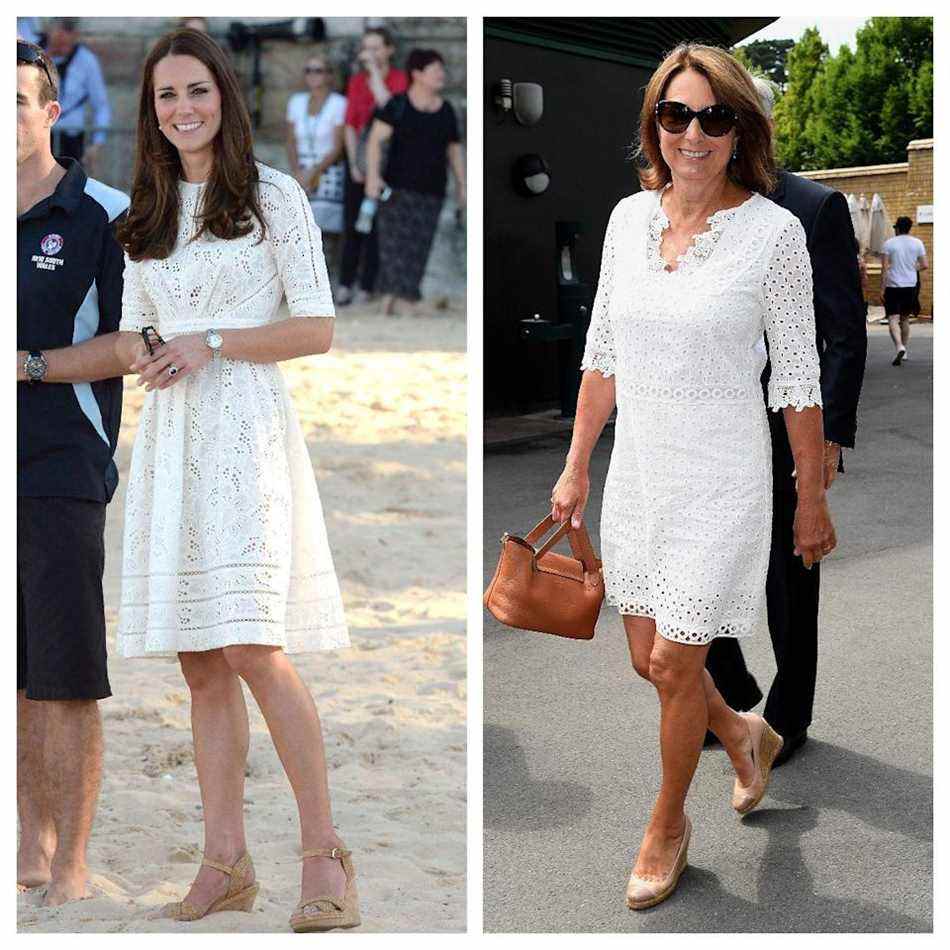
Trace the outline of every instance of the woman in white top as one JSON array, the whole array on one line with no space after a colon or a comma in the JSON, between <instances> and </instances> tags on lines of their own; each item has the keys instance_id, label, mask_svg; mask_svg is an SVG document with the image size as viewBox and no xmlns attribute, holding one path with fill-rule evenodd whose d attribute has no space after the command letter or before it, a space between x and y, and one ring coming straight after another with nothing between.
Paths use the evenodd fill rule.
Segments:
<instances>
[{"instance_id":1,"label":"woman in white top","mask_svg":"<svg viewBox=\"0 0 950 950\"><path fill-rule=\"evenodd\" d=\"M774 176L770 129L751 79L738 62L722 50L692 44L679 46L662 63L647 86L641 118L642 192L620 200L610 217L583 365L584 372L567 464L551 495L553 517L579 524L589 493L588 461L604 425L616 406L614 446L603 496L601 540L607 598L622 615L634 669L655 686L660 700L662 783L628 884L627 903L633 910L652 906L671 894L685 865L691 826L683 808L707 727L719 737L736 770L732 806L743 815L759 803L781 739L759 715L736 713L725 704L704 667L709 644L716 636L746 636L763 622L771 521L771 444L760 378L766 362L765 332L772 365L767 408L783 411L797 467L799 493L794 540L807 568L836 544L823 488L823 433L810 266L803 229L795 217L766 198Z\"/></svg>"},{"instance_id":2,"label":"woman in white top","mask_svg":"<svg viewBox=\"0 0 950 950\"><path fill-rule=\"evenodd\" d=\"M346 98L334 90L334 74L328 58L322 52L309 57L303 69L308 90L295 93L288 100L286 114L286 149L291 172L308 194L315 219L324 237L326 257L333 263L338 252L339 237L344 227L344 187L343 140Z\"/></svg>"},{"instance_id":3,"label":"woman in white top","mask_svg":"<svg viewBox=\"0 0 950 950\"><path fill-rule=\"evenodd\" d=\"M241 679L248 685L261 710L298 802L303 853L302 902L290 921L295 930L326 929L358 923L352 865L332 824L324 749L317 709L287 653L345 647L350 642L308 451L277 362L329 349L334 316L320 240L305 193L291 177L254 161L249 118L236 75L220 47L203 33L185 28L161 38L145 61L131 207L118 236L126 251L120 348L147 391L135 439L127 495L118 644L121 655L135 657L177 656L190 691L195 755L205 822L205 859L184 901L166 906L162 915L192 921L216 910L250 910L258 889L243 824L244 779L249 736ZM279 319L279 305L285 295L290 317Z\"/></svg>"}]
</instances>

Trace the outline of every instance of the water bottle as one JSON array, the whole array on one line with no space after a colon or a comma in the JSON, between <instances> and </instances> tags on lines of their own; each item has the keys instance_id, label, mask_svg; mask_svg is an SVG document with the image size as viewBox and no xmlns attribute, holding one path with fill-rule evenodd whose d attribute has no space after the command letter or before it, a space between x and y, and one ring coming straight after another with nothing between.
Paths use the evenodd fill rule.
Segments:
<instances>
[{"instance_id":1,"label":"water bottle","mask_svg":"<svg viewBox=\"0 0 950 950\"><path fill-rule=\"evenodd\" d=\"M354 226L356 231L365 234L369 234L372 229L374 218L378 207L378 200L366 196L361 203L357 220ZM387 201L391 194L391 189L387 185L383 190L380 196L379 201Z\"/></svg>"}]
</instances>

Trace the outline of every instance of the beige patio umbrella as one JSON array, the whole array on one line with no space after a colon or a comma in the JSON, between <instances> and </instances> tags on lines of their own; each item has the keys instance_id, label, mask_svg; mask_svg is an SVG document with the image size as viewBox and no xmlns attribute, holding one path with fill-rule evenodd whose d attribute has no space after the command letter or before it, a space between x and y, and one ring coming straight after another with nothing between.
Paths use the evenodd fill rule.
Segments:
<instances>
[{"instance_id":1,"label":"beige patio umbrella","mask_svg":"<svg viewBox=\"0 0 950 950\"><path fill-rule=\"evenodd\" d=\"M846 199L854 233L856 239L860 242L858 237L859 233L859 216L857 199L853 193L847 193Z\"/></svg>"},{"instance_id":2,"label":"beige patio umbrella","mask_svg":"<svg viewBox=\"0 0 950 950\"><path fill-rule=\"evenodd\" d=\"M855 236L858 242L862 254L868 250L870 226L870 208L866 196L862 193L857 200L857 219L855 223Z\"/></svg>"},{"instance_id":3,"label":"beige patio umbrella","mask_svg":"<svg viewBox=\"0 0 950 950\"><path fill-rule=\"evenodd\" d=\"M885 204L879 194L875 193L872 198L870 209L870 217L868 235L868 250L875 254L881 254L884 242L891 236L891 229Z\"/></svg>"}]
</instances>

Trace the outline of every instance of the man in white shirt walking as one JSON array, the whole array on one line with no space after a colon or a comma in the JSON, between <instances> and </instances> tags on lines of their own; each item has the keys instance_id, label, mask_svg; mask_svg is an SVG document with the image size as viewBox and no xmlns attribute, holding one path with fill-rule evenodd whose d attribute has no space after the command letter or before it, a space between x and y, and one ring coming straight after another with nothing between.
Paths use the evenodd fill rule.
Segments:
<instances>
[{"instance_id":1,"label":"man in white shirt walking","mask_svg":"<svg viewBox=\"0 0 950 950\"><path fill-rule=\"evenodd\" d=\"M907 344L909 340L909 318L915 307L918 273L929 268L925 246L921 240L910 235L912 220L905 215L896 220L894 227L896 235L885 242L881 251L882 267L882 300L888 320L891 336L897 350L892 365L899 366L907 356Z\"/></svg>"}]
</instances>

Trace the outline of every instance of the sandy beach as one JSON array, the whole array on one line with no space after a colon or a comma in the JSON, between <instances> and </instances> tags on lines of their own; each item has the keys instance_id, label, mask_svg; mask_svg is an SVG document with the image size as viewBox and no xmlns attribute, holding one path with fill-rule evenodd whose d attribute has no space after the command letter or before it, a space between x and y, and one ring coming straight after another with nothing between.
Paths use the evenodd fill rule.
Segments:
<instances>
[{"instance_id":1,"label":"sandy beach","mask_svg":"<svg viewBox=\"0 0 950 950\"><path fill-rule=\"evenodd\" d=\"M465 926L465 440L466 434L465 315L458 303L420 318L385 318L348 308L341 310L331 353L282 364L308 440L348 617L353 647L343 651L298 655L294 660L317 701L326 738L335 823L355 856L364 925L357 931L462 931ZM245 807L249 847L262 889L253 913L221 912L191 924L148 918L162 903L183 897L200 861L203 839L200 797L193 763L188 692L176 660L122 660L115 651L125 485L134 433L143 395L128 376L117 461L122 481L108 512L105 587L113 697L101 703L106 747L103 785L89 853L93 897L54 909L41 907L41 890L18 897L18 929L23 932L284 932L299 895L300 849L295 802L257 707L247 693L251 727Z\"/></svg>"}]
</instances>

